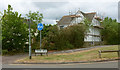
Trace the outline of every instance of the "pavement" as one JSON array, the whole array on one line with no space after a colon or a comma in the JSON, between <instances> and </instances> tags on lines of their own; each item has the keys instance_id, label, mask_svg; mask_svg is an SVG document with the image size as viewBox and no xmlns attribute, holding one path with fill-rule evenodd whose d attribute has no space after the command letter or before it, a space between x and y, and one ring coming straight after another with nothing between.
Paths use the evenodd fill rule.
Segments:
<instances>
[{"instance_id":1,"label":"pavement","mask_svg":"<svg viewBox=\"0 0 120 70\"><path fill-rule=\"evenodd\" d=\"M102 62L88 63L79 63L65 64L4 64L3 63L2 68L118 68L118 61L110 61L106 62Z\"/></svg>"},{"instance_id":2,"label":"pavement","mask_svg":"<svg viewBox=\"0 0 120 70\"><path fill-rule=\"evenodd\" d=\"M6 56L2 56L2 64L10 64L14 63L14 61L22 58L30 56L27 54L18 54L20 55L16 55Z\"/></svg>"}]
</instances>

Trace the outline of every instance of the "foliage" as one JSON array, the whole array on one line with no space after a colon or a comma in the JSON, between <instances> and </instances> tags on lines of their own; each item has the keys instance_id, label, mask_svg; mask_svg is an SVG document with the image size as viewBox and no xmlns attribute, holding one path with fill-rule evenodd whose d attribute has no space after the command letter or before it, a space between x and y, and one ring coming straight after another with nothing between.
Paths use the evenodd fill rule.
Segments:
<instances>
[{"instance_id":1,"label":"foliage","mask_svg":"<svg viewBox=\"0 0 120 70\"><path fill-rule=\"evenodd\" d=\"M116 20L117 19L113 19L106 17L103 21L102 26L105 28L101 30L102 37L104 42L107 44L118 44L118 24Z\"/></svg>"},{"instance_id":2,"label":"foliage","mask_svg":"<svg viewBox=\"0 0 120 70\"><path fill-rule=\"evenodd\" d=\"M8 50L2 50L2 55L7 55L8 54Z\"/></svg>"},{"instance_id":3,"label":"foliage","mask_svg":"<svg viewBox=\"0 0 120 70\"><path fill-rule=\"evenodd\" d=\"M26 14L27 17L26 18L28 17L29 18L36 23L37 23L37 24L42 22L43 14L39 13L39 11L35 12L33 12L29 11L29 14Z\"/></svg>"},{"instance_id":4,"label":"foliage","mask_svg":"<svg viewBox=\"0 0 120 70\"><path fill-rule=\"evenodd\" d=\"M88 30L89 30L89 27L92 27L91 21L87 20L89 19L84 18L83 22L81 23L83 23L85 28Z\"/></svg>"},{"instance_id":5,"label":"foliage","mask_svg":"<svg viewBox=\"0 0 120 70\"><path fill-rule=\"evenodd\" d=\"M48 36L43 39L44 47L48 49L49 50L62 50L69 49L78 48L82 47L84 43L85 29L83 25L77 25L69 26L63 29L59 30L57 26L55 25L56 26L51 26L49 29Z\"/></svg>"},{"instance_id":6,"label":"foliage","mask_svg":"<svg viewBox=\"0 0 120 70\"><path fill-rule=\"evenodd\" d=\"M33 34L38 32L37 28L37 24L42 22L43 15L40 13L38 12L40 11L34 12L29 11L28 15L27 13L25 19L30 19L29 23L31 23L31 29L32 37L35 37L35 34Z\"/></svg>"},{"instance_id":7,"label":"foliage","mask_svg":"<svg viewBox=\"0 0 120 70\"><path fill-rule=\"evenodd\" d=\"M42 28L41 33L42 39L47 36L49 31L49 27L51 27L51 25L47 25L43 24L43 30ZM40 33L39 31L37 37L36 41L39 41L40 39Z\"/></svg>"},{"instance_id":8,"label":"foliage","mask_svg":"<svg viewBox=\"0 0 120 70\"><path fill-rule=\"evenodd\" d=\"M23 19L21 17L21 13L19 16L18 12L13 12L12 10L14 9L10 6L12 5L8 5L8 9L3 11L5 12L4 13L2 17L2 46L3 50L8 50L8 52L11 51L15 50L20 52L21 50L22 52L25 45L26 40L27 42L28 36L28 32L26 26L27 25L23 23Z\"/></svg>"},{"instance_id":9,"label":"foliage","mask_svg":"<svg viewBox=\"0 0 120 70\"><path fill-rule=\"evenodd\" d=\"M43 38L42 41L42 47L44 48L48 48L46 49L51 50L55 49L55 43L54 45L55 38L59 32L58 29L58 27L57 26L53 26L49 25L47 28L48 32L47 30L47 33L45 37L41 37ZM43 29L44 29L44 28L43 27Z\"/></svg>"},{"instance_id":10,"label":"foliage","mask_svg":"<svg viewBox=\"0 0 120 70\"><path fill-rule=\"evenodd\" d=\"M42 39L41 37L42 41L42 45L41 46L42 46L46 45L44 44L45 40L44 39L48 36L49 28L50 26L51 28L51 25L47 25L43 24L44 27L43 28L41 32L41 35ZM40 33L38 31L38 34L35 38L35 42L32 46L33 51L35 49L39 49L40 48ZM44 48L46 47L42 47ZM44 41L44 42L43 43L43 41Z\"/></svg>"},{"instance_id":11,"label":"foliage","mask_svg":"<svg viewBox=\"0 0 120 70\"><path fill-rule=\"evenodd\" d=\"M78 48L82 47L84 43L84 39L86 30L87 29L83 27L86 25L75 25L71 27L69 32L71 32L69 39L71 38L70 43L71 43L75 46L74 47Z\"/></svg>"},{"instance_id":12,"label":"foliage","mask_svg":"<svg viewBox=\"0 0 120 70\"><path fill-rule=\"evenodd\" d=\"M40 11L34 12L29 11L28 15L27 13L25 19L30 19L29 23L31 23L31 39L33 40L32 45L32 49L34 49L38 46L35 44L37 44L40 38L39 39L40 34L39 36L39 31L37 29L37 24L42 22L43 14L41 13L38 12ZM27 28L29 28L28 25ZM28 49L27 47L26 49ZM36 34L38 35L35 35Z\"/></svg>"},{"instance_id":13,"label":"foliage","mask_svg":"<svg viewBox=\"0 0 120 70\"><path fill-rule=\"evenodd\" d=\"M43 15L40 13L38 12L40 11L34 12L29 11L28 15L27 13L25 19L30 19L29 22L30 24L31 22L31 34L32 38L35 37L35 33L39 32L38 31L37 28L37 24L42 22ZM29 28L28 25L27 27ZM28 23L28 22L27 21L27 23Z\"/></svg>"},{"instance_id":14,"label":"foliage","mask_svg":"<svg viewBox=\"0 0 120 70\"><path fill-rule=\"evenodd\" d=\"M0 52L2 49L2 23L1 19L3 14L0 12Z\"/></svg>"}]
</instances>

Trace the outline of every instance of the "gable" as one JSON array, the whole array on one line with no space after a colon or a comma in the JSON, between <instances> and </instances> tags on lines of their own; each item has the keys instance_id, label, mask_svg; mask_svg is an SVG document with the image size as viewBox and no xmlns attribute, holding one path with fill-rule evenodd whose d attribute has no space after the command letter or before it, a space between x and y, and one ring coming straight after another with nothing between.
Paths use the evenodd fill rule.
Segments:
<instances>
[{"instance_id":1,"label":"gable","mask_svg":"<svg viewBox=\"0 0 120 70\"><path fill-rule=\"evenodd\" d=\"M94 17L95 13L91 13L93 14L84 14L85 18L89 21L92 21Z\"/></svg>"},{"instance_id":2,"label":"gable","mask_svg":"<svg viewBox=\"0 0 120 70\"><path fill-rule=\"evenodd\" d=\"M80 18L84 18L83 12L79 10L78 10L76 14L74 15L78 15L82 17Z\"/></svg>"}]
</instances>

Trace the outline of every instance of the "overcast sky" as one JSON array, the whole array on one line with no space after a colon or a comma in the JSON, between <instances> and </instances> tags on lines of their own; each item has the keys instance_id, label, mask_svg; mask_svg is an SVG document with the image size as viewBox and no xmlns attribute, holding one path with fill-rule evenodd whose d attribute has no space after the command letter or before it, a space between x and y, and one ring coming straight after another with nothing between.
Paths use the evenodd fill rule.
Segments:
<instances>
[{"instance_id":1,"label":"overcast sky","mask_svg":"<svg viewBox=\"0 0 120 70\"><path fill-rule=\"evenodd\" d=\"M73 14L79 9L84 12L96 12L100 15L106 17L106 16L110 17L114 19L118 19L118 0L108 0L110 1L106 0L74 0L76 1L72 0L51 0L53 1L49 0L33 0L35 1L29 0L2 0L4 1L0 1L0 6L1 4L0 8L1 6L0 11L2 11L3 12L5 8L6 10L9 3L13 8L14 11L18 11L24 18L25 14L26 14L31 10L32 12L39 11L41 13L43 13L44 18L42 23L47 24L54 24L56 23L56 19L58 19L59 20L62 16L70 14L69 13L70 10Z\"/></svg>"}]
</instances>

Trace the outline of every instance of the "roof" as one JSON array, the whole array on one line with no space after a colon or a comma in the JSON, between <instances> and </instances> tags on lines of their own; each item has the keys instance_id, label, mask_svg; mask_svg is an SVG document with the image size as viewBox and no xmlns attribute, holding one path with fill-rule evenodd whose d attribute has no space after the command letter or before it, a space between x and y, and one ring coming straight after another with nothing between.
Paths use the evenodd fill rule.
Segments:
<instances>
[{"instance_id":1,"label":"roof","mask_svg":"<svg viewBox=\"0 0 120 70\"><path fill-rule=\"evenodd\" d=\"M89 21L93 21L92 20L94 17L96 13L97 12L93 12L91 13L82 13L85 18Z\"/></svg>"},{"instance_id":2,"label":"roof","mask_svg":"<svg viewBox=\"0 0 120 70\"><path fill-rule=\"evenodd\" d=\"M97 12L85 13L84 13L81 11L79 9L77 13L73 15L69 15L63 16L60 20L60 22L59 20L57 25L67 25L71 23L69 22L71 22L73 18L77 17L81 17L79 15L75 15L79 12L82 13L82 14L87 20L91 22L94 17L96 13Z\"/></svg>"},{"instance_id":3,"label":"roof","mask_svg":"<svg viewBox=\"0 0 120 70\"><path fill-rule=\"evenodd\" d=\"M90 21L92 21L93 17L95 16L96 12L86 13L83 12L79 10L78 11L76 14L79 12L82 13L83 16Z\"/></svg>"},{"instance_id":4,"label":"roof","mask_svg":"<svg viewBox=\"0 0 120 70\"><path fill-rule=\"evenodd\" d=\"M62 16L65 17L81 17L78 15L65 15L67 16Z\"/></svg>"},{"instance_id":5,"label":"roof","mask_svg":"<svg viewBox=\"0 0 120 70\"><path fill-rule=\"evenodd\" d=\"M70 23L72 19L72 17L73 15L70 16L70 15L66 16L63 16L60 20L60 22L59 20L57 25L66 25L70 24Z\"/></svg>"}]
</instances>

